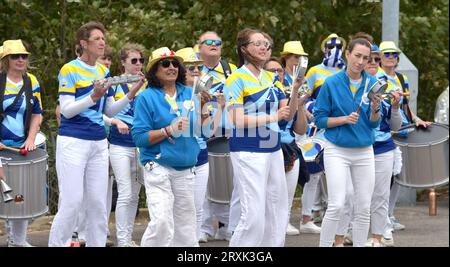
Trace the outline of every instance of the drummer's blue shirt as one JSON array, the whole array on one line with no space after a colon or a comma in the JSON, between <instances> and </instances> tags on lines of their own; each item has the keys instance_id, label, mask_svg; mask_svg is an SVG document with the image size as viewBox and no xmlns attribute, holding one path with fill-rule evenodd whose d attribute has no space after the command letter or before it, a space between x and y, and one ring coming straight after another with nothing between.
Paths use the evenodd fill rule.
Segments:
<instances>
[{"instance_id":1,"label":"drummer's blue shirt","mask_svg":"<svg viewBox=\"0 0 450 267\"><path fill-rule=\"evenodd\" d=\"M391 117L391 113L392 107L389 99L384 99L381 103L381 121L378 127L374 129L375 138L375 142L373 146L375 155L387 152L395 149L396 146L394 142L391 134L391 130L389 122Z\"/></svg>"},{"instance_id":2,"label":"drummer's blue shirt","mask_svg":"<svg viewBox=\"0 0 450 267\"><path fill-rule=\"evenodd\" d=\"M26 106L25 91L19 98L14 107L10 107L23 85L23 81L19 83L15 83L8 79L6 81L4 99L2 104L3 106L3 110L6 111L5 117L2 122L1 133L1 138L0 142L7 146L20 147L25 141L25 122ZM40 86L35 76L29 73L26 73L31 82L33 104L32 105L32 114L41 114L42 112L40 89Z\"/></svg>"},{"instance_id":3,"label":"drummer's blue shirt","mask_svg":"<svg viewBox=\"0 0 450 267\"><path fill-rule=\"evenodd\" d=\"M263 116L276 113L279 107L279 102L286 98L281 88L282 86L280 82L275 80L274 74L263 69L257 78L244 66L234 72L227 80L225 85L224 92L226 99L228 112L232 112L231 109L238 107L244 108L244 115L257 116ZM280 149L280 131L278 123L271 123L255 128L238 128L234 127L232 135L230 139L230 151L235 152L245 151L250 152L263 152L268 153L276 151Z\"/></svg>"},{"instance_id":4,"label":"drummer's blue shirt","mask_svg":"<svg viewBox=\"0 0 450 267\"><path fill-rule=\"evenodd\" d=\"M88 97L94 92L94 80L100 80L110 76L108 68L101 64L96 63L96 66L89 66L77 58L64 65L61 69L58 77L59 81L59 95L71 95L75 97L75 101ZM72 137L85 140L101 140L106 138L106 133L104 125L103 114L107 97L114 97L114 91L110 87L108 92L93 105L86 110L69 119L64 117L61 113L61 123L59 128L58 135Z\"/></svg>"},{"instance_id":5,"label":"drummer's blue shirt","mask_svg":"<svg viewBox=\"0 0 450 267\"><path fill-rule=\"evenodd\" d=\"M190 111L190 132L187 131L178 137L173 137L174 145L167 138L160 142L155 144L150 144L149 139L149 130L158 130L169 125L179 116L187 116L187 111L186 106L189 105L192 95L192 89L177 82L176 87L176 97L174 102L168 100L164 91L162 88L154 88L149 86L137 97L135 107L135 113L132 130L132 135L136 145L140 150L140 160L143 166L149 161L153 161L161 165L179 170L190 168L195 166L200 149L198 142L193 133L193 124L196 120L196 112Z\"/></svg>"},{"instance_id":6,"label":"drummer's blue shirt","mask_svg":"<svg viewBox=\"0 0 450 267\"><path fill-rule=\"evenodd\" d=\"M110 143L116 145L128 147L135 147L134 141L133 141L131 133L125 134L120 133L116 125L111 125L110 130L108 138ZM133 124L134 116L134 107L135 103L134 99L128 103L125 108L116 115L115 118L120 120L128 125L129 129L131 129ZM113 86L112 87L114 91L114 97L116 101L120 99L126 95L130 90L133 84L122 84ZM136 93L137 96L146 85L144 84L142 88Z\"/></svg>"},{"instance_id":7,"label":"drummer's blue shirt","mask_svg":"<svg viewBox=\"0 0 450 267\"><path fill-rule=\"evenodd\" d=\"M356 124L345 124L340 126L329 128L327 127L328 119L332 117L349 116L352 112L356 112L363 96L366 84L368 78L368 89L377 82L376 78L362 71L362 81L354 96L350 88L350 81L345 71L340 72L327 78L322 86L315 105L314 110L315 123L319 128L326 129L325 134L325 138L338 146L352 148L363 147L373 145L375 139L373 129L379 126L380 120L374 121L370 121L371 112L370 107L370 103L361 106L359 119Z\"/></svg>"}]
</instances>

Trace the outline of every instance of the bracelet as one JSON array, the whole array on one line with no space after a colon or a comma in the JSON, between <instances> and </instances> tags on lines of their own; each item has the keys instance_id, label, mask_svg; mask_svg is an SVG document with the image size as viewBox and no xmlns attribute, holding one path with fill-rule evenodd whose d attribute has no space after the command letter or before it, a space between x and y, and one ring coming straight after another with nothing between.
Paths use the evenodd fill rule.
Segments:
<instances>
[{"instance_id":1,"label":"bracelet","mask_svg":"<svg viewBox=\"0 0 450 267\"><path fill-rule=\"evenodd\" d=\"M165 136L169 141L170 143L175 144L175 142L169 134L167 130L166 129L167 127L171 127L170 125L165 127L164 126L164 130L166 134ZM172 128L172 132L173 134L173 130Z\"/></svg>"},{"instance_id":2,"label":"bracelet","mask_svg":"<svg viewBox=\"0 0 450 267\"><path fill-rule=\"evenodd\" d=\"M162 128L160 129L162 136L167 137L168 137L167 130L166 132L165 128Z\"/></svg>"}]
</instances>

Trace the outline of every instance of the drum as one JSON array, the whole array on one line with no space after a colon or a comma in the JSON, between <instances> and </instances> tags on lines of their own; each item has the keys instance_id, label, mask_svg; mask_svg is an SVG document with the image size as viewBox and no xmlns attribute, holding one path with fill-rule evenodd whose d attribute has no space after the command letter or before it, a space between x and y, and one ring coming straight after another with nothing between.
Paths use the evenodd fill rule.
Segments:
<instances>
[{"instance_id":1,"label":"drum","mask_svg":"<svg viewBox=\"0 0 450 267\"><path fill-rule=\"evenodd\" d=\"M228 138L223 137L216 137L218 138L213 138L207 141L208 156L209 164L209 174L207 196L210 201L222 204L228 204L230 203L233 186L233 170L231 162Z\"/></svg>"},{"instance_id":2,"label":"drum","mask_svg":"<svg viewBox=\"0 0 450 267\"><path fill-rule=\"evenodd\" d=\"M415 128L406 135L394 135L393 139L402 152L402 159L403 163L401 172L396 181L401 185L413 188L429 188L442 186L448 184L449 180L449 167L448 163L449 157L449 130L448 125L435 123L425 128Z\"/></svg>"},{"instance_id":3,"label":"drum","mask_svg":"<svg viewBox=\"0 0 450 267\"><path fill-rule=\"evenodd\" d=\"M45 134L41 132L38 132L35 139L35 144L37 148L41 148L42 149L47 150L46 139L47 141Z\"/></svg>"},{"instance_id":4,"label":"drum","mask_svg":"<svg viewBox=\"0 0 450 267\"><path fill-rule=\"evenodd\" d=\"M48 156L45 150L39 148L34 151L29 151L25 157L17 153L4 150L0 151L0 158L2 162L4 171L6 177L6 181L13 191L10 194L14 200L7 203L0 202L0 219L33 219L46 214L48 212L47 193L47 164Z\"/></svg>"},{"instance_id":5,"label":"drum","mask_svg":"<svg viewBox=\"0 0 450 267\"><path fill-rule=\"evenodd\" d=\"M325 148L325 140L323 135L324 131L320 130L314 137L307 137L297 142L297 146L301 149L303 157L304 158L309 172L311 173L315 173L323 171L323 158L320 165L316 163L316 158L320 151Z\"/></svg>"}]
</instances>

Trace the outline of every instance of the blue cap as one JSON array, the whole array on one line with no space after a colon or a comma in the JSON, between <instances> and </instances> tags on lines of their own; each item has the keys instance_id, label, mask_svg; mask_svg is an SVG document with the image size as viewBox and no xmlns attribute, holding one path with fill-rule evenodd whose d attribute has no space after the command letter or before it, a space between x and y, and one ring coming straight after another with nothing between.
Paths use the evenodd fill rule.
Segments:
<instances>
[{"instance_id":1,"label":"blue cap","mask_svg":"<svg viewBox=\"0 0 450 267\"><path fill-rule=\"evenodd\" d=\"M379 47L375 44L372 44L371 47L371 52L380 52L380 51Z\"/></svg>"}]
</instances>

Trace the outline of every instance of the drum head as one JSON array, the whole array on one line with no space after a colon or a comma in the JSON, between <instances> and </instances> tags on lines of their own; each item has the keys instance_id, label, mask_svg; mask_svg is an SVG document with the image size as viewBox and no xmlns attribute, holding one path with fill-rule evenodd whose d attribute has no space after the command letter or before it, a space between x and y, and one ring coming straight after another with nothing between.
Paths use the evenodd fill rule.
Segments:
<instances>
[{"instance_id":1,"label":"drum head","mask_svg":"<svg viewBox=\"0 0 450 267\"><path fill-rule=\"evenodd\" d=\"M315 139L307 138L302 141L298 143L297 143L302 152L305 161L313 161L316 159L315 158L324 147L324 143L323 141L319 139Z\"/></svg>"},{"instance_id":2,"label":"drum head","mask_svg":"<svg viewBox=\"0 0 450 267\"><path fill-rule=\"evenodd\" d=\"M229 142L229 140L225 137L215 137L208 140L207 141L207 148L208 152L212 153L223 154L230 153Z\"/></svg>"},{"instance_id":3,"label":"drum head","mask_svg":"<svg viewBox=\"0 0 450 267\"><path fill-rule=\"evenodd\" d=\"M394 135L393 137L397 144L401 145L404 144L409 144L424 145L438 143L445 141L449 138L449 130L448 126L442 124L434 123L426 128L417 127L406 135Z\"/></svg>"},{"instance_id":4,"label":"drum head","mask_svg":"<svg viewBox=\"0 0 450 267\"><path fill-rule=\"evenodd\" d=\"M47 158L48 156L47 152L43 149L37 148L36 150L32 151L28 151L28 152L25 156L18 153L6 150L0 150L0 159L2 160L3 164L8 161L20 162L21 161L27 161L36 160L42 158Z\"/></svg>"}]
</instances>

